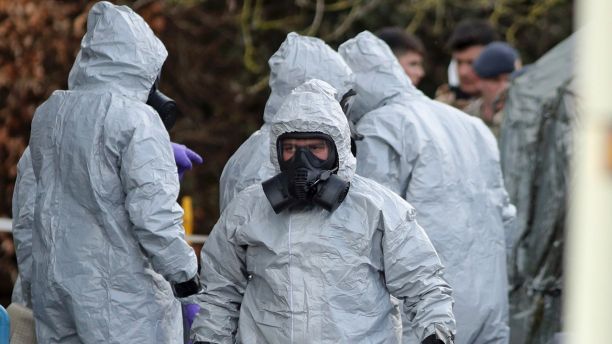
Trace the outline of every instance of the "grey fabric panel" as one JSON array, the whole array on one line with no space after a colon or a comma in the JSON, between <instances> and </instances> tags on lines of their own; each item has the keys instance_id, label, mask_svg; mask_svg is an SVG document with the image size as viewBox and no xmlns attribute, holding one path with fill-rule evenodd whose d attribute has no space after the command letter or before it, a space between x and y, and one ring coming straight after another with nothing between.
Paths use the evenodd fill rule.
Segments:
<instances>
[{"instance_id":1,"label":"grey fabric panel","mask_svg":"<svg viewBox=\"0 0 612 344\"><path fill-rule=\"evenodd\" d=\"M574 67L578 58L575 46L580 36L580 31L558 45L542 57L511 84L505 110L500 141L504 177L511 200L517 207L517 229L515 249L510 263L512 292L510 296L510 309L512 334L511 343L539 343L551 341L561 329L561 301L563 289L563 254L569 186L571 182L569 168L574 151L573 135L581 112L580 96L577 92Z\"/></svg>"},{"instance_id":2,"label":"grey fabric panel","mask_svg":"<svg viewBox=\"0 0 612 344\"><path fill-rule=\"evenodd\" d=\"M34 206L36 195L36 181L32 164L29 147L27 147L19 161L17 167L17 177L13 193L12 206L12 214L13 218L12 229L13 238L15 246L19 271L19 277L16 282L11 301L32 309L31 291L32 273L32 234L34 215Z\"/></svg>"}]
</instances>

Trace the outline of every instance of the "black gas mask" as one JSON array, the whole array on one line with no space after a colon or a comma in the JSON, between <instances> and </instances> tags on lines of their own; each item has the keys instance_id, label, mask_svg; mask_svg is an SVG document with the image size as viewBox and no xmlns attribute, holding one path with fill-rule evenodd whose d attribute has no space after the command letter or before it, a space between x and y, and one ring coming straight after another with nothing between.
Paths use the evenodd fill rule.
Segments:
<instances>
[{"instance_id":1,"label":"black gas mask","mask_svg":"<svg viewBox=\"0 0 612 344\"><path fill-rule=\"evenodd\" d=\"M152 107L156 110L160 117L167 131L169 132L174 125L178 116L179 116L180 112L175 101L163 93L159 89L159 83L160 77L158 76L150 91L146 104Z\"/></svg>"},{"instance_id":2,"label":"black gas mask","mask_svg":"<svg viewBox=\"0 0 612 344\"><path fill-rule=\"evenodd\" d=\"M358 94L352 89L351 89L342 96L340 101L340 105L347 119L349 126L351 137L351 152L356 158L357 150L356 146L356 142L364 139L363 135L359 134L355 128L355 124L350 118L350 111L353 104L355 100L355 96Z\"/></svg>"},{"instance_id":3,"label":"black gas mask","mask_svg":"<svg viewBox=\"0 0 612 344\"><path fill-rule=\"evenodd\" d=\"M277 140L277 154L281 173L262 183L264 193L277 214L290 207L314 204L332 212L341 204L349 190L350 183L337 176L339 160L335 145L330 136L321 133L303 132L294 132L281 135ZM311 145L303 145L295 144L291 139L320 139ZM327 159L323 160L315 155L316 151L327 148ZM292 157L285 161L283 155L293 153Z\"/></svg>"}]
</instances>

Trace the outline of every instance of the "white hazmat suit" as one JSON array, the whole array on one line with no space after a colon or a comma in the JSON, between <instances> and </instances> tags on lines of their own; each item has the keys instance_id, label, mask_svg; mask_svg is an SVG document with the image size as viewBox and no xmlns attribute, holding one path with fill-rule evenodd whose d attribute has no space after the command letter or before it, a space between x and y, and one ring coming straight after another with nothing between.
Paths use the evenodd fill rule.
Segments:
<instances>
[{"instance_id":1,"label":"white hazmat suit","mask_svg":"<svg viewBox=\"0 0 612 344\"><path fill-rule=\"evenodd\" d=\"M203 293L198 295L202 309L192 326L192 340L201 342L227 343L400 343L401 332L399 314L390 299L390 294L404 301L403 316L412 319L413 331L420 340L436 332L448 344L454 329L451 290L441 277L442 267L431 244L415 218L415 211L410 205L387 189L372 181L354 174L355 160L350 151L350 129L332 87L319 80L311 80L295 89L281 106L271 126L271 134L266 146L276 173L280 172L276 146L277 138L286 132L315 132L329 135L335 144L338 155L339 177L351 183L346 199L331 213L318 206L285 209L277 215L266 198L261 184L252 185L237 195L228 206L215 226L201 253Z\"/></svg>"},{"instance_id":2,"label":"white hazmat suit","mask_svg":"<svg viewBox=\"0 0 612 344\"><path fill-rule=\"evenodd\" d=\"M275 172L270 159L268 146L271 124L277 111L284 99L293 89L309 79L319 79L327 82L337 89L340 95L349 90L351 72L339 54L318 38L303 36L293 33L289 33L277 52L269 59L270 73L270 79L269 84L271 93L264 110L264 125L246 140L231 157L225 166L220 179L220 208L222 212L233 197L248 186L259 183L273 176Z\"/></svg>"},{"instance_id":3,"label":"white hazmat suit","mask_svg":"<svg viewBox=\"0 0 612 344\"><path fill-rule=\"evenodd\" d=\"M506 343L509 336L505 234L509 234L515 210L509 203L503 183L495 138L481 121L446 105L429 99L412 85L389 48L383 41L366 31L341 45L339 51L354 73L356 97L350 116L356 123L357 132L365 137L357 143L357 173L380 182L414 205L419 213L419 221L428 234L442 261L455 299L454 311L457 321L456 343ZM417 343L406 325L404 343Z\"/></svg>"},{"instance_id":4,"label":"white hazmat suit","mask_svg":"<svg viewBox=\"0 0 612 344\"><path fill-rule=\"evenodd\" d=\"M177 203L179 183L169 137L157 112L144 103L167 55L166 50L142 18L127 7L101 2L94 5L89 13L86 34L68 80L68 90L55 92L36 111L32 125L30 148L33 168L37 183L32 240L32 301L39 343L183 343L180 305L173 295L170 283L183 283L197 274L197 262L194 252L184 239L181 208Z\"/></svg>"}]
</instances>

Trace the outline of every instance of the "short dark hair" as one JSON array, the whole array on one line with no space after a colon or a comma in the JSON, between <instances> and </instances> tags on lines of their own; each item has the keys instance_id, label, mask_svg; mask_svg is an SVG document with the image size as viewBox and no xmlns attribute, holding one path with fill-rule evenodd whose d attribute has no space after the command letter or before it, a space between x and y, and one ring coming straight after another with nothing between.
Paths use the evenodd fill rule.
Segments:
<instances>
[{"instance_id":1,"label":"short dark hair","mask_svg":"<svg viewBox=\"0 0 612 344\"><path fill-rule=\"evenodd\" d=\"M420 39L414 35L413 35L398 27L385 27L377 32L377 36L387 44L396 55L408 52L414 52L425 56L425 51L424 46Z\"/></svg>"},{"instance_id":2,"label":"short dark hair","mask_svg":"<svg viewBox=\"0 0 612 344\"><path fill-rule=\"evenodd\" d=\"M447 43L447 48L451 51L460 51L475 45L480 45L484 46L498 39L498 36L491 24L485 20L481 19L467 19L462 21L457 25Z\"/></svg>"}]
</instances>

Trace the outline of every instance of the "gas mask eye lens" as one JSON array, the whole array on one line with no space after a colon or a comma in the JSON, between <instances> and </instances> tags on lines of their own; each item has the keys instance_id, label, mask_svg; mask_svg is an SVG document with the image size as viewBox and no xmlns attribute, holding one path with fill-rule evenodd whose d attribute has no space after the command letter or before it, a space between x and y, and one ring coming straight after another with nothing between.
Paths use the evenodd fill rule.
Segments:
<instances>
[{"instance_id":1,"label":"gas mask eye lens","mask_svg":"<svg viewBox=\"0 0 612 344\"><path fill-rule=\"evenodd\" d=\"M281 142L282 152L282 161L286 161L292 158L294 155L297 148L294 144L287 142L283 142L282 144Z\"/></svg>"},{"instance_id":2,"label":"gas mask eye lens","mask_svg":"<svg viewBox=\"0 0 612 344\"><path fill-rule=\"evenodd\" d=\"M292 159L298 151L310 152L313 157L322 161L328 160L331 150L331 144L324 139L320 138L285 138L280 141L281 155L279 160L285 162Z\"/></svg>"},{"instance_id":3,"label":"gas mask eye lens","mask_svg":"<svg viewBox=\"0 0 612 344\"><path fill-rule=\"evenodd\" d=\"M318 158L322 160L327 160L329 153L329 148L327 142L323 140L320 142L312 144L311 144L307 146L310 152Z\"/></svg>"}]
</instances>

